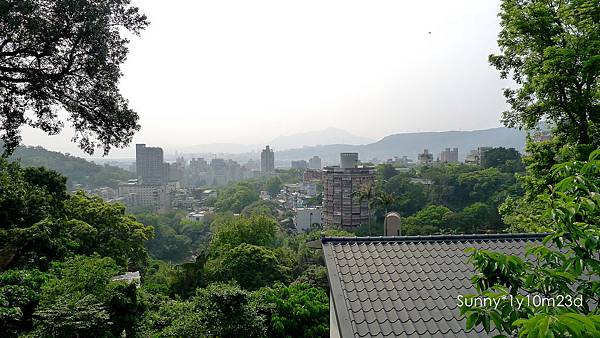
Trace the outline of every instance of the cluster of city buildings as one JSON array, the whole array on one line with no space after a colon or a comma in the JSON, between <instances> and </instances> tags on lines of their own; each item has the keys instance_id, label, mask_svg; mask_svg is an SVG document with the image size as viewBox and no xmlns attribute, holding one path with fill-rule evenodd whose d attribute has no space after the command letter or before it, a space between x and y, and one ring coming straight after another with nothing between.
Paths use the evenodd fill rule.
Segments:
<instances>
[{"instance_id":1,"label":"cluster of city buildings","mask_svg":"<svg viewBox=\"0 0 600 338\"><path fill-rule=\"evenodd\" d=\"M309 161L303 160L292 160L291 163L291 168L294 169L306 169L317 170L321 170L322 166L322 161L320 157L318 156L313 156L313 157L308 160Z\"/></svg>"},{"instance_id":2,"label":"cluster of city buildings","mask_svg":"<svg viewBox=\"0 0 600 338\"><path fill-rule=\"evenodd\" d=\"M418 154L417 160L417 164L422 165L429 165L439 163L459 163L459 151L457 147L452 148L447 148L439 153L439 155L434 161L434 154L430 152L427 148L421 153ZM469 151L469 152L465 158L465 163L476 164L481 164L483 156L486 151L491 149L491 147L478 147L478 149ZM404 156L403 159L407 159Z\"/></svg>"},{"instance_id":3,"label":"cluster of city buildings","mask_svg":"<svg viewBox=\"0 0 600 338\"><path fill-rule=\"evenodd\" d=\"M455 148L445 148L445 150L441 151L438 158L434 162L434 154L430 153L428 149L424 149L423 152L418 154L418 164L422 165L426 165L434 163L459 163L458 148L454 147Z\"/></svg>"},{"instance_id":4,"label":"cluster of city buildings","mask_svg":"<svg viewBox=\"0 0 600 338\"><path fill-rule=\"evenodd\" d=\"M200 222L211 209L206 207L208 199L216 198L216 191L210 187L224 186L232 182L263 176L275 175L275 154L271 147L267 146L261 151L260 161L250 160L243 165L229 159L215 158L208 161L203 158L192 158L188 161L179 156L174 163L165 163L163 151L160 147L149 147L144 144L136 144L135 179L120 183L117 189L103 187L93 192L106 200L119 201L130 207L148 208L157 212L164 212L172 208L192 211L187 218ZM364 165L359 162L358 153L341 153L339 165L323 166L321 158L314 156L307 160L291 160L291 168L302 170L303 180L295 184L284 184L280 192L275 196L271 196L266 192L261 192L261 199L276 201L283 210L291 210L295 211L294 224L298 230L306 230L323 225L345 229L353 229L370 221L369 201L365 198L361 198L361 191L375 185L375 169L373 165ZM416 162L406 156L390 158L387 163L400 167L409 168L417 164L426 165L437 163L459 163L458 147L444 149L434 161L434 154L426 149L418 155ZM466 157L465 162L480 164L485 152L490 147L482 147L471 151ZM314 202L316 197L322 193L322 203L316 207Z\"/></svg>"},{"instance_id":5,"label":"cluster of city buildings","mask_svg":"<svg viewBox=\"0 0 600 338\"><path fill-rule=\"evenodd\" d=\"M136 159L133 168L137 178L119 184L117 189L106 187L97 189L93 192L106 200L123 202L126 206L133 208L144 208L159 212L164 212L172 208L188 210L199 210L204 208L205 202L216 194L215 190L204 188L224 186L234 182L274 173L274 152L267 146L261 155L261 163L250 159L244 166L230 159L214 158L208 161L203 158L191 158L188 162L182 157L178 157L174 163L165 162L162 147L150 147L143 144L136 144Z\"/></svg>"},{"instance_id":6,"label":"cluster of city buildings","mask_svg":"<svg viewBox=\"0 0 600 338\"><path fill-rule=\"evenodd\" d=\"M294 224L299 231L305 231L322 225L345 229L352 229L369 222L369 201L359 196L360 191L375 184L375 168L371 166L366 166L359 164L358 153L340 153L340 165L327 166L320 170L320 161L313 160L312 168L305 171L303 177L303 182L295 185L285 185L282 194L293 197L281 201L295 211ZM302 203L303 199L316 195L316 190L312 190L312 186L316 186L317 182L322 182L322 206L309 206Z\"/></svg>"}]
</instances>

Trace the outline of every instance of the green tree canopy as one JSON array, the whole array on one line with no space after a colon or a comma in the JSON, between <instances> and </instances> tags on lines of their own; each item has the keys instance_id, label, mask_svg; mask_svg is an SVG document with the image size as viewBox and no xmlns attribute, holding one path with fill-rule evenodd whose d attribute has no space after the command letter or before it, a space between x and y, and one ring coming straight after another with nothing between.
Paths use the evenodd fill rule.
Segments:
<instances>
[{"instance_id":1,"label":"green tree canopy","mask_svg":"<svg viewBox=\"0 0 600 338\"><path fill-rule=\"evenodd\" d=\"M242 210L242 215L247 217L253 214L262 214L277 218L278 214L278 210L279 206L276 202L269 200L259 200L254 202L246 207Z\"/></svg>"},{"instance_id":2,"label":"green tree canopy","mask_svg":"<svg viewBox=\"0 0 600 338\"><path fill-rule=\"evenodd\" d=\"M16 336L21 332L29 331L33 328L32 315L40 300L41 294L41 288L48 278L48 274L35 269L28 270L9 270L0 274L0 331L10 337Z\"/></svg>"},{"instance_id":3,"label":"green tree canopy","mask_svg":"<svg viewBox=\"0 0 600 338\"><path fill-rule=\"evenodd\" d=\"M269 194L269 195L273 197L277 195L282 188L283 183L280 177L278 176L274 176L269 178L268 178L264 185L264 190L266 190Z\"/></svg>"},{"instance_id":4,"label":"green tree canopy","mask_svg":"<svg viewBox=\"0 0 600 338\"><path fill-rule=\"evenodd\" d=\"M424 207L428 201L427 193L424 186L421 184L411 182L409 177L402 175L396 175L383 184L383 190L389 193L394 194L395 198L395 202L389 208L390 211L398 211L401 215L406 216L412 215Z\"/></svg>"},{"instance_id":5,"label":"green tree canopy","mask_svg":"<svg viewBox=\"0 0 600 338\"><path fill-rule=\"evenodd\" d=\"M470 260L479 272L471 279L478 292L474 297L488 297L498 301L499 306L462 306L461 311L466 317L467 329L481 324L488 333L494 326L499 332L509 336L534 337L597 337L600 333L600 318L596 308L600 293L598 278L600 274L598 254L600 250L600 172L600 148L591 154L588 161L572 161L554 166L553 174L558 183L553 186L550 193L538 196L546 204L551 234L545 237L542 245L529 248L524 255L530 258L525 261L516 256L510 256L486 250L472 250ZM542 296L553 301L537 302L525 301L525 294ZM511 299L518 299L523 302L523 306L515 306Z\"/></svg>"},{"instance_id":6,"label":"green tree canopy","mask_svg":"<svg viewBox=\"0 0 600 338\"><path fill-rule=\"evenodd\" d=\"M118 204L105 203L100 197L87 195L82 192L76 192L65 202L65 218L77 221L75 226L76 230L82 228L84 232L83 241L78 233L80 242L77 253L88 255L95 253L114 258L119 265L124 266L128 265L139 268L146 264L147 254L143 243L153 236L153 229L138 222L133 216L126 214L124 205Z\"/></svg>"},{"instance_id":7,"label":"green tree canopy","mask_svg":"<svg viewBox=\"0 0 600 338\"><path fill-rule=\"evenodd\" d=\"M125 214L125 209L122 205L106 203L101 198L89 196L82 192L67 194L65 184L65 178L52 171L41 168L22 168L16 163L7 163L5 159L0 160L0 267L36 266L45 270L52 261L78 254L89 255L96 253L114 258L120 265L143 266L147 255L143 242L152 236L152 228L139 223L131 216Z\"/></svg>"},{"instance_id":8,"label":"green tree canopy","mask_svg":"<svg viewBox=\"0 0 600 338\"><path fill-rule=\"evenodd\" d=\"M119 336L124 330L129 335L134 333L136 319L140 311L138 304L135 285L124 282L115 282L111 281L113 277L119 274L121 270L112 258L95 256L91 257L76 256L63 263L55 263L51 273L51 277L42 287L42 293L39 305L34 314L35 331L41 335L49 334L55 336L81 336L90 334L94 336L105 336L110 333L114 336Z\"/></svg>"},{"instance_id":9,"label":"green tree canopy","mask_svg":"<svg viewBox=\"0 0 600 338\"><path fill-rule=\"evenodd\" d=\"M308 265L304 270L301 275L297 277L293 284L307 284L313 287L320 288L325 291L329 291L329 285L327 271L326 267L321 265Z\"/></svg>"},{"instance_id":10,"label":"green tree canopy","mask_svg":"<svg viewBox=\"0 0 600 338\"><path fill-rule=\"evenodd\" d=\"M213 255L226 251L243 243L261 246L272 246L275 242L276 236L279 226L275 219L266 215L261 215L255 214L248 217L242 216L226 216L215 220L212 225L213 231L213 236L210 243L210 253Z\"/></svg>"},{"instance_id":11,"label":"green tree canopy","mask_svg":"<svg viewBox=\"0 0 600 338\"><path fill-rule=\"evenodd\" d=\"M306 284L298 284L286 286L279 284L273 287L261 289L254 293L255 300L258 304L259 312L265 314L267 321L267 335L271 337L329 337L329 300L326 291L312 287Z\"/></svg>"},{"instance_id":12,"label":"green tree canopy","mask_svg":"<svg viewBox=\"0 0 600 338\"><path fill-rule=\"evenodd\" d=\"M504 221L513 231L526 232L535 231L533 232L547 231L549 220L543 211L547 208L538 200L538 195L548 193L549 187L558 184L557 177L553 173L553 166L557 164L572 161L584 161L588 159L590 154L594 149L592 145L572 144L566 144L557 137L545 141L535 142L529 137L526 146L526 155L522 158L526 168L525 174L516 174L518 183L524 192L523 196L509 196L499 208L501 214Z\"/></svg>"},{"instance_id":13,"label":"green tree canopy","mask_svg":"<svg viewBox=\"0 0 600 338\"><path fill-rule=\"evenodd\" d=\"M106 164L102 165L96 164L79 157L54 151L47 150L39 146L19 146L8 159L13 160L17 160L24 167L44 167L48 169L53 170L68 178L67 185L70 190L73 190L76 184L80 184L87 189L91 189L108 186L113 188L117 188L119 183L135 177L135 174L120 168Z\"/></svg>"},{"instance_id":14,"label":"green tree canopy","mask_svg":"<svg viewBox=\"0 0 600 338\"><path fill-rule=\"evenodd\" d=\"M241 213L244 208L259 200L259 194L253 185L246 183L237 183L221 191L220 191L214 205L217 210L221 212L226 212Z\"/></svg>"},{"instance_id":15,"label":"green tree canopy","mask_svg":"<svg viewBox=\"0 0 600 338\"><path fill-rule=\"evenodd\" d=\"M289 280L291 272L290 267L284 266L275 251L264 247L243 243L223 253L219 258L209 262L208 267L209 272L213 280L222 281L236 281L243 288L249 290L255 290L262 287L271 285L277 281L285 282Z\"/></svg>"},{"instance_id":16,"label":"green tree canopy","mask_svg":"<svg viewBox=\"0 0 600 338\"><path fill-rule=\"evenodd\" d=\"M414 215L403 219L401 230L402 234L411 235L415 235L428 234L439 231L438 229L442 228L449 227L449 222L453 213L451 210L446 207L437 205L429 205L418 212Z\"/></svg>"},{"instance_id":17,"label":"green tree canopy","mask_svg":"<svg viewBox=\"0 0 600 338\"><path fill-rule=\"evenodd\" d=\"M395 167L391 164L386 164L388 163L377 166L376 174L378 179L384 182L398 174L398 172Z\"/></svg>"},{"instance_id":18,"label":"green tree canopy","mask_svg":"<svg viewBox=\"0 0 600 338\"><path fill-rule=\"evenodd\" d=\"M524 171L524 167L522 162L520 153L514 148L495 147L485 151L482 158L481 163L482 168L488 168L493 167L498 168L500 171L513 173L520 172Z\"/></svg>"},{"instance_id":19,"label":"green tree canopy","mask_svg":"<svg viewBox=\"0 0 600 338\"><path fill-rule=\"evenodd\" d=\"M128 101L119 93L120 66L126 59L128 39L123 36L125 32L137 34L148 25L146 18L128 0L84 1L10 0L0 2L0 22L3 28L0 33L0 136L5 143L5 151L11 153L20 141L19 131L23 125L28 125L52 135L61 131L63 123L57 116L58 109L65 110L75 131L75 139L83 150L91 154L98 146L107 154L111 147L121 147L129 143L134 132L139 129L137 114L128 107Z\"/></svg>"},{"instance_id":20,"label":"green tree canopy","mask_svg":"<svg viewBox=\"0 0 600 338\"><path fill-rule=\"evenodd\" d=\"M599 98L600 50L599 8L597 0L578 0L572 1L502 0L500 15L502 28L498 41L501 53L489 57L490 63L499 70L502 78L512 77L519 86L514 89L505 89L504 93L511 108L503 114L503 122L510 127L522 127L533 130L541 121L551 121L556 127L556 132L567 142L584 144L593 143L597 146L600 141L600 102Z\"/></svg>"},{"instance_id":21,"label":"green tree canopy","mask_svg":"<svg viewBox=\"0 0 600 338\"><path fill-rule=\"evenodd\" d=\"M461 231L467 233L480 233L486 230L492 230L493 233L499 233L498 229L502 226L501 220L495 208L485 203L477 202L465 207L462 211L455 213L451 220L451 225L456 228L460 228Z\"/></svg>"},{"instance_id":22,"label":"green tree canopy","mask_svg":"<svg viewBox=\"0 0 600 338\"><path fill-rule=\"evenodd\" d=\"M266 337L265 317L259 314L249 292L242 290L239 286L232 284L216 283L208 285L206 288L198 289L195 296L188 301L167 301L160 304L150 312L146 314L146 321L145 335L150 336L181 337L204 337L208 336L223 337Z\"/></svg>"},{"instance_id":23,"label":"green tree canopy","mask_svg":"<svg viewBox=\"0 0 600 338\"><path fill-rule=\"evenodd\" d=\"M510 194L515 194L517 190L515 178L512 173L504 173L494 167L460 174L458 177L459 188L466 193L466 203L486 202L495 205L500 203Z\"/></svg>"}]
</instances>

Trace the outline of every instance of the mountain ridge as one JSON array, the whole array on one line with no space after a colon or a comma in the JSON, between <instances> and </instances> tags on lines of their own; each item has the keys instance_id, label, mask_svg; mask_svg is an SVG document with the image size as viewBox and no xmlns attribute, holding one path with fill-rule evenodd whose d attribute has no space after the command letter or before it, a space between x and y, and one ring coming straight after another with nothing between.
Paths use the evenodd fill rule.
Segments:
<instances>
[{"instance_id":1,"label":"mountain ridge","mask_svg":"<svg viewBox=\"0 0 600 338\"><path fill-rule=\"evenodd\" d=\"M391 134L373 143L362 145L350 145L344 144L317 146L283 151L276 151L276 160L288 160L306 158L315 155L320 156L325 162L336 163L339 159L339 152L358 152L361 160L369 160L376 158L383 160L396 156L406 156L416 160L417 154L427 149L434 154L434 158L439 157L439 152L447 148L459 147L459 159L464 159L469 151L484 146L514 148L522 152L524 149L526 132L518 130L502 127L479 130L465 131L417 132Z\"/></svg>"},{"instance_id":2,"label":"mountain ridge","mask_svg":"<svg viewBox=\"0 0 600 338\"><path fill-rule=\"evenodd\" d=\"M322 130L305 132L279 136L272 140L270 144L274 149L285 150L294 149L313 146L335 144L342 144L359 145L371 143L377 141L372 139L355 135L345 130L338 128L330 127Z\"/></svg>"}]
</instances>

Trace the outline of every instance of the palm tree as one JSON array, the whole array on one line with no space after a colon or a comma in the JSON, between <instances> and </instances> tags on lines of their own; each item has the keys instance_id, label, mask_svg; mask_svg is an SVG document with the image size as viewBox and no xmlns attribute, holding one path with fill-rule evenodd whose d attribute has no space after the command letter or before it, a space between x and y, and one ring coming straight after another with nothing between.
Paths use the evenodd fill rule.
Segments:
<instances>
[{"instance_id":1,"label":"palm tree","mask_svg":"<svg viewBox=\"0 0 600 338\"><path fill-rule=\"evenodd\" d=\"M390 206L392 206L396 201L396 197L394 193L390 193L383 191L379 191L377 194L377 201L380 206L384 208L385 211L385 215L387 215Z\"/></svg>"},{"instance_id":2,"label":"palm tree","mask_svg":"<svg viewBox=\"0 0 600 338\"><path fill-rule=\"evenodd\" d=\"M352 193L352 197L357 197L361 205L363 201L367 201L369 210L368 211L368 233L371 237L371 231L372 211L374 206L376 202L376 190L374 184L368 183L363 185L356 191Z\"/></svg>"},{"instance_id":3,"label":"palm tree","mask_svg":"<svg viewBox=\"0 0 600 338\"><path fill-rule=\"evenodd\" d=\"M385 226L386 222L386 218L388 214L389 210L389 209L396 201L396 197L394 193L389 193L385 191L382 190L378 192L377 197L377 201L379 206L384 209L384 234L386 234Z\"/></svg>"}]
</instances>

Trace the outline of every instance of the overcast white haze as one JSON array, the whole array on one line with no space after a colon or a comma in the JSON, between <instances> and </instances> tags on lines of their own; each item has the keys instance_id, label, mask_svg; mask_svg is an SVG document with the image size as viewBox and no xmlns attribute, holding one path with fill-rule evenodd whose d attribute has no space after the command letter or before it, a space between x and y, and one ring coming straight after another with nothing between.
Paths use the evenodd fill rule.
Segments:
<instances>
[{"instance_id":1,"label":"overcast white haze","mask_svg":"<svg viewBox=\"0 0 600 338\"><path fill-rule=\"evenodd\" d=\"M136 134L134 142L164 147L168 152L184 146L221 142L259 144L268 142L277 136L336 127L360 136L377 139L393 133L405 132L484 129L500 126L500 115L506 106L500 90L508 83L499 79L497 71L488 64L487 55L497 51L496 41L499 30L499 0L341 1L316 0L290 1L260 1L134 0L152 23L141 36L132 38L128 60L122 69L124 74L120 86L124 95L140 116L141 131ZM24 143L82 155L70 141L73 132L67 129L59 136L50 137L28 129L24 131ZM134 154L132 148L112 151L110 157L129 157Z\"/></svg>"}]
</instances>

